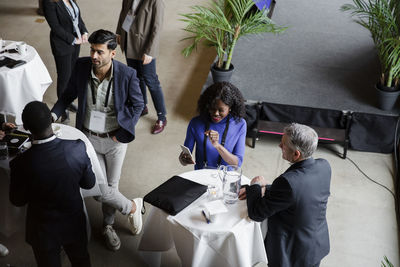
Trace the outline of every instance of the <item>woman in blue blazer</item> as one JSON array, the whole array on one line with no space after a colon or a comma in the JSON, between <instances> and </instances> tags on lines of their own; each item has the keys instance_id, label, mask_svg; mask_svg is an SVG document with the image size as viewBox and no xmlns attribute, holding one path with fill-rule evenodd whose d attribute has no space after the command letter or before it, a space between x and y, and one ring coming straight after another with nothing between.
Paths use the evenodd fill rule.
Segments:
<instances>
[{"instance_id":1,"label":"woman in blue blazer","mask_svg":"<svg viewBox=\"0 0 400 267\"><path fill-rule=\"evenodd\" d=\"M192 151L196 145L195 154L196 162L192 161L190 156L182 152L179 157L179 159L182 165L191 164L195 164L195 169L211 168L215 168L221 165L234 165L241 166L243 159L245 148L245 142L247 126L244 119L245 111L244 99L239 89L228 82L220 82L212 85L206 89L200 97L198 103L198 108L199 116L193 118L188 125L186 137L184 145Z\"/></svg>"},{"instance_id":2,"label":"woman in blue blazer","mask_svg":"<svg viewBox=\"0 0 400 267\"><path fill-rule=\"evenodd\" d=\"M80 44L87 42L88 37L88 32L82 19L80 10L77 4L72 0L44 0L43 5L45 17L50 27L50 42L53 55L55 60L57 72L57 95L59 99L68 83L72 70L79 55L80 48ZM68 123L69 119L68 110L61 117L61 122ZM76 109L72 104L71 110L76 111Z\"/></svg>"}]
</instances>

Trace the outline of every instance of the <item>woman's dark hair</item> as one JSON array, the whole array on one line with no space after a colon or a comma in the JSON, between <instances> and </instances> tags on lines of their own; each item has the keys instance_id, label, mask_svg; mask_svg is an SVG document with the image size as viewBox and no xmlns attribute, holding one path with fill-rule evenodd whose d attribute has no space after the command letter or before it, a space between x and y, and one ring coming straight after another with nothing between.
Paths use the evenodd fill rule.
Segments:
<instances>
[{"instance_id":1,"label":"woman's dark hair","mask_svg":"<svg viewBox=\"0 0 400 267\"><path fill-rule=\"evenodd\" d=\"M218 82L210 86L203 92L198 101L197 109L201 117L209 119L210 117L209 110L215 106L217 100L221 100L222 102L230 107L230 114L237 120L239 120L245 116L245 110L244 99L240 91L237 87L232 84L228 82Z\"/></svg>"},{"instance_id":2,"label":"woman's dark hair","mask_svg":"<svg viewBox=\"0 0 400 267\"><path fill-rule=\"evenodd\" d=\"M110 31L109 31L101 29L96 31L91 34L88 40L90 44L107 44L107 48L110 50L115 50L117 46L117 44L116 35Z\"/></svg>"}]
</instances>

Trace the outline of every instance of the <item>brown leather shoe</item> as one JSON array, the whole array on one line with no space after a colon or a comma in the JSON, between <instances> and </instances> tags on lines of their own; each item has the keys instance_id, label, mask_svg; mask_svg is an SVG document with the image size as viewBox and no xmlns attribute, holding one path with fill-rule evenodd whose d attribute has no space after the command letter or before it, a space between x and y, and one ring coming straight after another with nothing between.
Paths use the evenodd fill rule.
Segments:
<instances>
[{"instance_id":1,"label":"brown leather shoe","mask_svg":"<svg viewBox=\"0 0 400 267\"><path fill-rule=\"evenodd\" d=\"M161 120L157 120L154 126L153 125L152 134L157 134L162 132L166 126L167 124L167 120L163 121Z\"/></svg>"}]
</instances>

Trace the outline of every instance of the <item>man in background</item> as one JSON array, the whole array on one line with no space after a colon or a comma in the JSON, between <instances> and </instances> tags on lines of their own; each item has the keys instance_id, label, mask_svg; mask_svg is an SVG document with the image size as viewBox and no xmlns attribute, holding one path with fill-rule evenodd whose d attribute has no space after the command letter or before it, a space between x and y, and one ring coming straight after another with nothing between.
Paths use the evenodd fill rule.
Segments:
<instances>
[{"instance_id":1,"label":"man in background","mask_svg":"<svg viewBox=\"0 0 400 267\"><path fill-rule=\"evenodd\" d=\"M267 181L261 175L252 179L251 185L240 190L240 199L247 198L248 215L252 220L262 221L268 218L268 230L265 242L269 267L315 267L319 266L321 259L327 255L330 249L328 227L326 219L326 213L327 203L330 192L331 169L329 163L323 159L315 159L311 156L316 150L318 142L318 135L311 127L294 123L285 128L280 145L282 152L282 158L288 161L292 164L286 171L273 181L272 185L267 185Z\"/></svg>"},{"instance_id":2,"label":"man in background","mask_svg":"<svg viewBox=\"0 0 400 267\"><path fill-rule=\"evenodd\" d=\"M16 206L28 205L26 220L26 240L32 247L38 267L61 267L60 253L63 248L71 262L72 266L90 266L90 259L87 246L86 220L80 188L89 189L95 185L95 179L90 160L86 152L86 146L82 140L63 140L56 138L51 128L52 118L49 108L42 102L34 101L26 105L22 114L22 119L25 129L29 130L33 136L32 147L18 156L10 162L10 201Z\"/></svg>"},{"instance_id":3,"label":"man in background","mask_svg":"<svg viewBox=\"0 0 400 267\"><path fill-rule=\"evenodd\" d=\"M163 22L164 10L164 4L163 0L123 0L122 7L120 14L116 32L118 35L118 42L126 57L128 66L132 67L137 71L137 75L140 81L140 86L144 99L145 106L141 114L145 116L148 112L146 86L148 87L157 113L157 120L152 129L152 134L157 134L162 132L167 124L165 103L162 89L156 71L156 58L159 52L159 41Z\"/></svg>"},{"instance_id":4,"label":"man in background","mask_svg":"<svg viewBox=\"0 0 400 267\"><path fill-rule=\"evenodd\" d=\"M128 216L128 222L132 234L139 234L142 228L142 218L141 211L143 204L143 198L128 199L119 192L118 188L122 167L128 144L135 139L135 126L143 109L143 100L135 70L115 60L117 43L115 34L109 31L100 29L94 32L89 36L90 50L90 57L79 58L75 66L67 88L52 109L54 122L60 116L68 105L78 98L78 108L76 118L76 128L84 132L94 147L108 184L99 184L102 195L96 199L102 202L103 218L103 234L108 248L114 251L120 249L121 242L113 227L116 210Z\"/></svg>"}]
</instances>

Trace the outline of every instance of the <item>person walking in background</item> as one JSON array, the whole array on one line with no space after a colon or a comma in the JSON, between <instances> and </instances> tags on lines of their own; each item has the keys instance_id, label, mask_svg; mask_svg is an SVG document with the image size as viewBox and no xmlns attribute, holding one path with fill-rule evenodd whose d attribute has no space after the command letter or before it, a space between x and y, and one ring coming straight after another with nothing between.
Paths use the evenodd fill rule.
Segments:
<instances>
[{"instance_id":1,"label":"person walking in background","mask_svg":"<svg viewBox=\"0 0 400 267\"><path fill-rule=\"evenodd\" d=\"M103 233L108 248L115 251L120 248L121 242L113 227L116 210L127 216L132 234L139 234L142 228L142 219L141 210L143 206L143 199L137 198L130 200L121 194L118 189L122 167L128 144L135 139L135 126L143 109L143 100L135 70L115 60L117 42L115 33L101 29L92 33L89 38L91 48L90 57L84 57L78 59L67 88L52 109L54 122L71 102L78 98L78 109L76 119L76 128L84 132L93 145L108 183L104 185L99 185L102 195L96 199L102 202L103 218Z\"/></svg>"},{"instance_id":2,"label":"person walking in background","mask_svg":"<svg viewBox=\"0 0 400 267\"><path fill-rule=\"evenodd\" d=\"M151 133L156 134L161 133L164 129L167 123L166 115L166 111L163 93L156 71L156 58L159 52L159 41L161 33L161 29L163 24L164 8L164 4L163 0L123 0L122 7L119 17L118 25L116 31L119 44L126 57L128 66L132 67L137 71L137 75L140 81L140 86L144 100L145 106L141 115L148 115L146 86L148 87L157 113L157 120L153 127Z\"/></svg>"},{"instance_id":3,"label":"person walking in background","mask_svg":"<svg viewBox=\"0 0 400 267\"><path fill-rule=\"evenodd\" d=\"M184 144L191 152L196 144L195 160L196 158L195 169L201 169L210 167L215 168L221 165L234 165L241 166L243 159L245 148L245 142L247 127L244 119L245 111L244 99L239 89L230 83L226 82L219 82L210 86L203 92L198 101L198 109L199 116L193 118L188 125L186 137ZM179 159L182 165L194 164L190 155L181 152Z\"/></svg>"},{"instance_id":4,"label":"person walking in background","mask_svg":"<svg viewBox=\"0 0 400 267\"><path fill-rule=\"evenodd\" d=\"M66 87L77 59L79 57L80 47L81 43L87 43L88 39L88 31L81 17L80 9L74 0L42 0L43 8L45 17L50 27L50 41L52 53L55 59L57 74L57 97L60 98ZM69 114L67 109L61 116L61 123L69 123ZM76 105L71 104L68 108L72 111L76 112Z\"/></svg>"},{"instance_id":5,"label":"person walking in background","mask_svg":"<svg viewBox=\"0 0 400 267\"><path fill-rule=\"evenodd\" d=\"M25 152L19 155L10 162L10 186L9 195L11 203L16 206L28 205L26 220L26 240L32 247L38 267L61 267L60 251L63 247L73 267L90 267L90 259L87 247L88 240L86 229L86 220L80 188L89 189L95 185L96 178L92 170L92 166L86 151L85 143L81 140L60 140L54 135L51 124L52 118L49 108L42 102L35 101L27 104L22 113L22 120L25 129L30 131L33 136L32 147Z\"/></svg>"},{"instance_id":6,"label":"person walking in background","mask_svg":"<svg viewBox=\"0 0 400 267\"><path fill-rule=\"evenodd\" d=\"M318 267L322 258L328 254L330 249L328 227L326 217L327 204L330 193L331 169L329 163L324 159L315 159L311 156L316 151L318 142L318 135L311 127L294 123L284 128L284 133L280 145L282 152L282 158L290 162L291 166L286 171L273 181L272 185L268 185L266 180L261 176L254 177L249 185L241 189L239 199L247 199L248 216L255 221L262 221L268 218L268 230L265 243L269 267Z\"/></svg>"}]
</instances>

